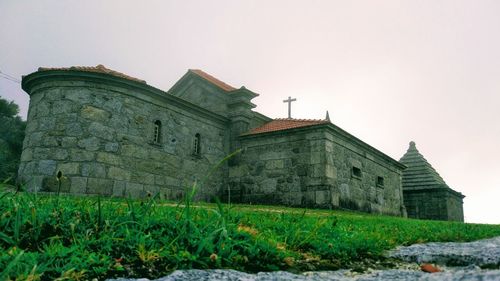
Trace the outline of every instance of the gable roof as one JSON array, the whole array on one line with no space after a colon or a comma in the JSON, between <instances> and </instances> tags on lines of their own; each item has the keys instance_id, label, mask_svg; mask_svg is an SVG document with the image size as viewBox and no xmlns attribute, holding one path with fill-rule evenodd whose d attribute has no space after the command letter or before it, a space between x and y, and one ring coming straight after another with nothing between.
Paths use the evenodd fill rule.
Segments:
<instances>
[{"instance_id":1,"label":"gable roof","mask_svg":"<svg viewBox=\"0 0 500 281\"><path fill-rule=\"evenodd\" d=\"M82 66L60 67L55 67L51 68L47 67L40 67L39 66L38 71L48 71L52 70L69 71L78 71L93 72L107 74L117 77L124 78L128 80L129 80L142 83L147 84L145 80L143 80L127 75L123 73L106 68L104 65L100 64L94 67Z\"/></svg>"},{"instance_id":2,"label":"gable roof","mask_svg":"<svg viewBox=\"0 0 500 281\"><path fill-rule=\"evenodd\" d=\"M403 171L402 180L403 189L406 190L429 189L442 188L450 189L443 179L438 173L416 148L415 142L411 141L408 150L400 160L400 162L409 167Z\"/></svg>"},{"instance_id":3,"label":"gable roof","mask_svg":"<svg viewBox=\"0 0 500 281\"><path fill-rule=\"evenodd\" d=\"M251 135L270 132L285 130L295 128L312 126L314 125L330 123L328 120L301 119L283 118L281 119L275 119L259 127L253 129L249 132L243 135Z\"/></svg>"},{"instance_id":4,"label":"gable roof","mask_svg":"<svg viewBox=\"0 0 500 281\"><path fill-rule=\"evenodd\" d=\"M220 80L205 72L199 69L189 69L189 71L201 77L202 78L227 92L236 90L237 89L233 87Z\"/></svg>"}]
</instances>

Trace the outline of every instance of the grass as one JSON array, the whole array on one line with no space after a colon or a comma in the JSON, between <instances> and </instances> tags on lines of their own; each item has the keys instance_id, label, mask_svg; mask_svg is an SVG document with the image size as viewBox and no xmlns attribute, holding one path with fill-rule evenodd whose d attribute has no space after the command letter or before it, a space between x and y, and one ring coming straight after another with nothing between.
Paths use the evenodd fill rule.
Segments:
<instances>
[{"instance_id":1,"label":"grass","mask_svg":"<svg viewBox=\"0 0 500 281\"><path fill-rule=\"evenodd\" d=\"M55 196L8 192L0 193L0 269L0 280L86 280L94 278L102 279L113 277L140 277L157 278L177 269L201 268L230 268L250 272L280 270L296 271L334 269L353 266L365 260L382 261L384 251L402 245L432 241L468 241L500 235L500 226L431 221L425 221L338 211L313 210L279 207L239 205L227 206L222 204L192 203L194 191L188 192L183 202L175 203L158 200L155 196L142 200Z\"/></svg>"}]
</instances>

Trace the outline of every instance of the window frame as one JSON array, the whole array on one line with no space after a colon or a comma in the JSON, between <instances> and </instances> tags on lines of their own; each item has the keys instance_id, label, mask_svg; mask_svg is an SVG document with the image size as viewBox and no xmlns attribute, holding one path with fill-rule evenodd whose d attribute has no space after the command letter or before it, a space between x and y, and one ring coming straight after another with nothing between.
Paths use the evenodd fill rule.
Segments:
<instances>
[{"instance_id":1,"label":"window frame","mask_svg":"<svg viewBox=\"0 0 500 281\"><path fill-rule=\"evenodd\" d=\"M162 137L162 125L161 121L157 119L153 123L153 135L152 144L157 145L161 145Z\"/></svg>"},{"instance_id":2,"label":"window frame","mask_svg":"<svg viewBox=\"0 0 500 281\"><path fill-rule=\"evenodd\" d=\"M361 168L360 168L356 166L352 166L351 171L351 177L354 178L358 179L362 179L362 172Z\"/></svg>"},{"instance_id":3,"label":"window frame","mask_svg":"<svg viewBox=\"0 0 500 281\"><path fill-rule=\"evenodd\" d=\"M194 138L193 149L193 155L196 156L200 156L201 154L201 135L200 133L196 133Z\"/></svg>"},{"instance_id":4,"label":"window frame","mask_svg":"<svg viewBox=\"0 0 500 281\"><path fill-rule=\"evenodd\" d=\"M382 176L377 176L376 181L376 185L377 187L381 187L381 188L385 187L385 178Z\"/></svg>"}]
</instances>

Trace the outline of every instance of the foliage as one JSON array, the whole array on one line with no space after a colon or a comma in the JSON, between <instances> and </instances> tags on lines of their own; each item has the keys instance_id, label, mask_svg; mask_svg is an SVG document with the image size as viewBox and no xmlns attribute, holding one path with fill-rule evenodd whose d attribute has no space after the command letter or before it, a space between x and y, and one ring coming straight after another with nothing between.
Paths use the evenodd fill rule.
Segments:
<instances>
[{"instance_id":1,"label":"foliage","mask_svg":"<svg viewBox=\"0 0 500 281\"><path fill-rule=\"evenodd\" d=\"M310 210L272 207L238 206L228 207L221 204L195 204L191 201L195 193L194 189L187 193L184 201L177 204L161 201L154 196L142 200L53 196L19 193L0 193L0 268L5 269L0 275L0 280L86 280L94 278L102 279L113 277L140 277L157 278L177 269L231 268L248 272L282 270L334 269L347 266L350 262L366 258L380 259L383 251L397 246L429 241L466 241L500 235L500 226L417 220L335 211Z\"/></svg>"},{"instance_id":2,"label":"foliage","mask_svg":"<svg viewBox=\"0 0 500 281\"><path fill-rule=\"evenodd\" d=\"M25 122L18 116L19 110L18 105L11 101L9 103L7 100L0 98L0 180L4 180L9 178L14 179L16 175L22 150L22 143L24 138Z\"/></svg>"}]
</instances>

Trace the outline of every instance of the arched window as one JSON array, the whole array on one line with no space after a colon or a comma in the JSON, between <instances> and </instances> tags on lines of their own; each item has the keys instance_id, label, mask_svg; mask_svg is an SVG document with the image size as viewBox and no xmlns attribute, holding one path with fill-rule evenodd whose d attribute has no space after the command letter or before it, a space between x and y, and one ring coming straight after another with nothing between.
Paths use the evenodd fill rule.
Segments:
<instances>
[{"instance_id":1,"label":"arched window","mask_svg":"<svg viewBox=\"0 0 500 281\"><path fill-rule=\"evenodd\" d=\"M153 143L156 144L160 144L161 140L161 121L157 120L154 122L153 139Z\"/></svg>"},{"instance_id":2,"label":"arched window","mask_svg":"<svg viewBox=\"0 0 500 281\"><path fill-rule=\"evenodd\" d=\"M200 155L201 151L201 137L199 133L198 132L195 136L194 141L193 154L196 155Z\"/></svg>"}]
</instances>

